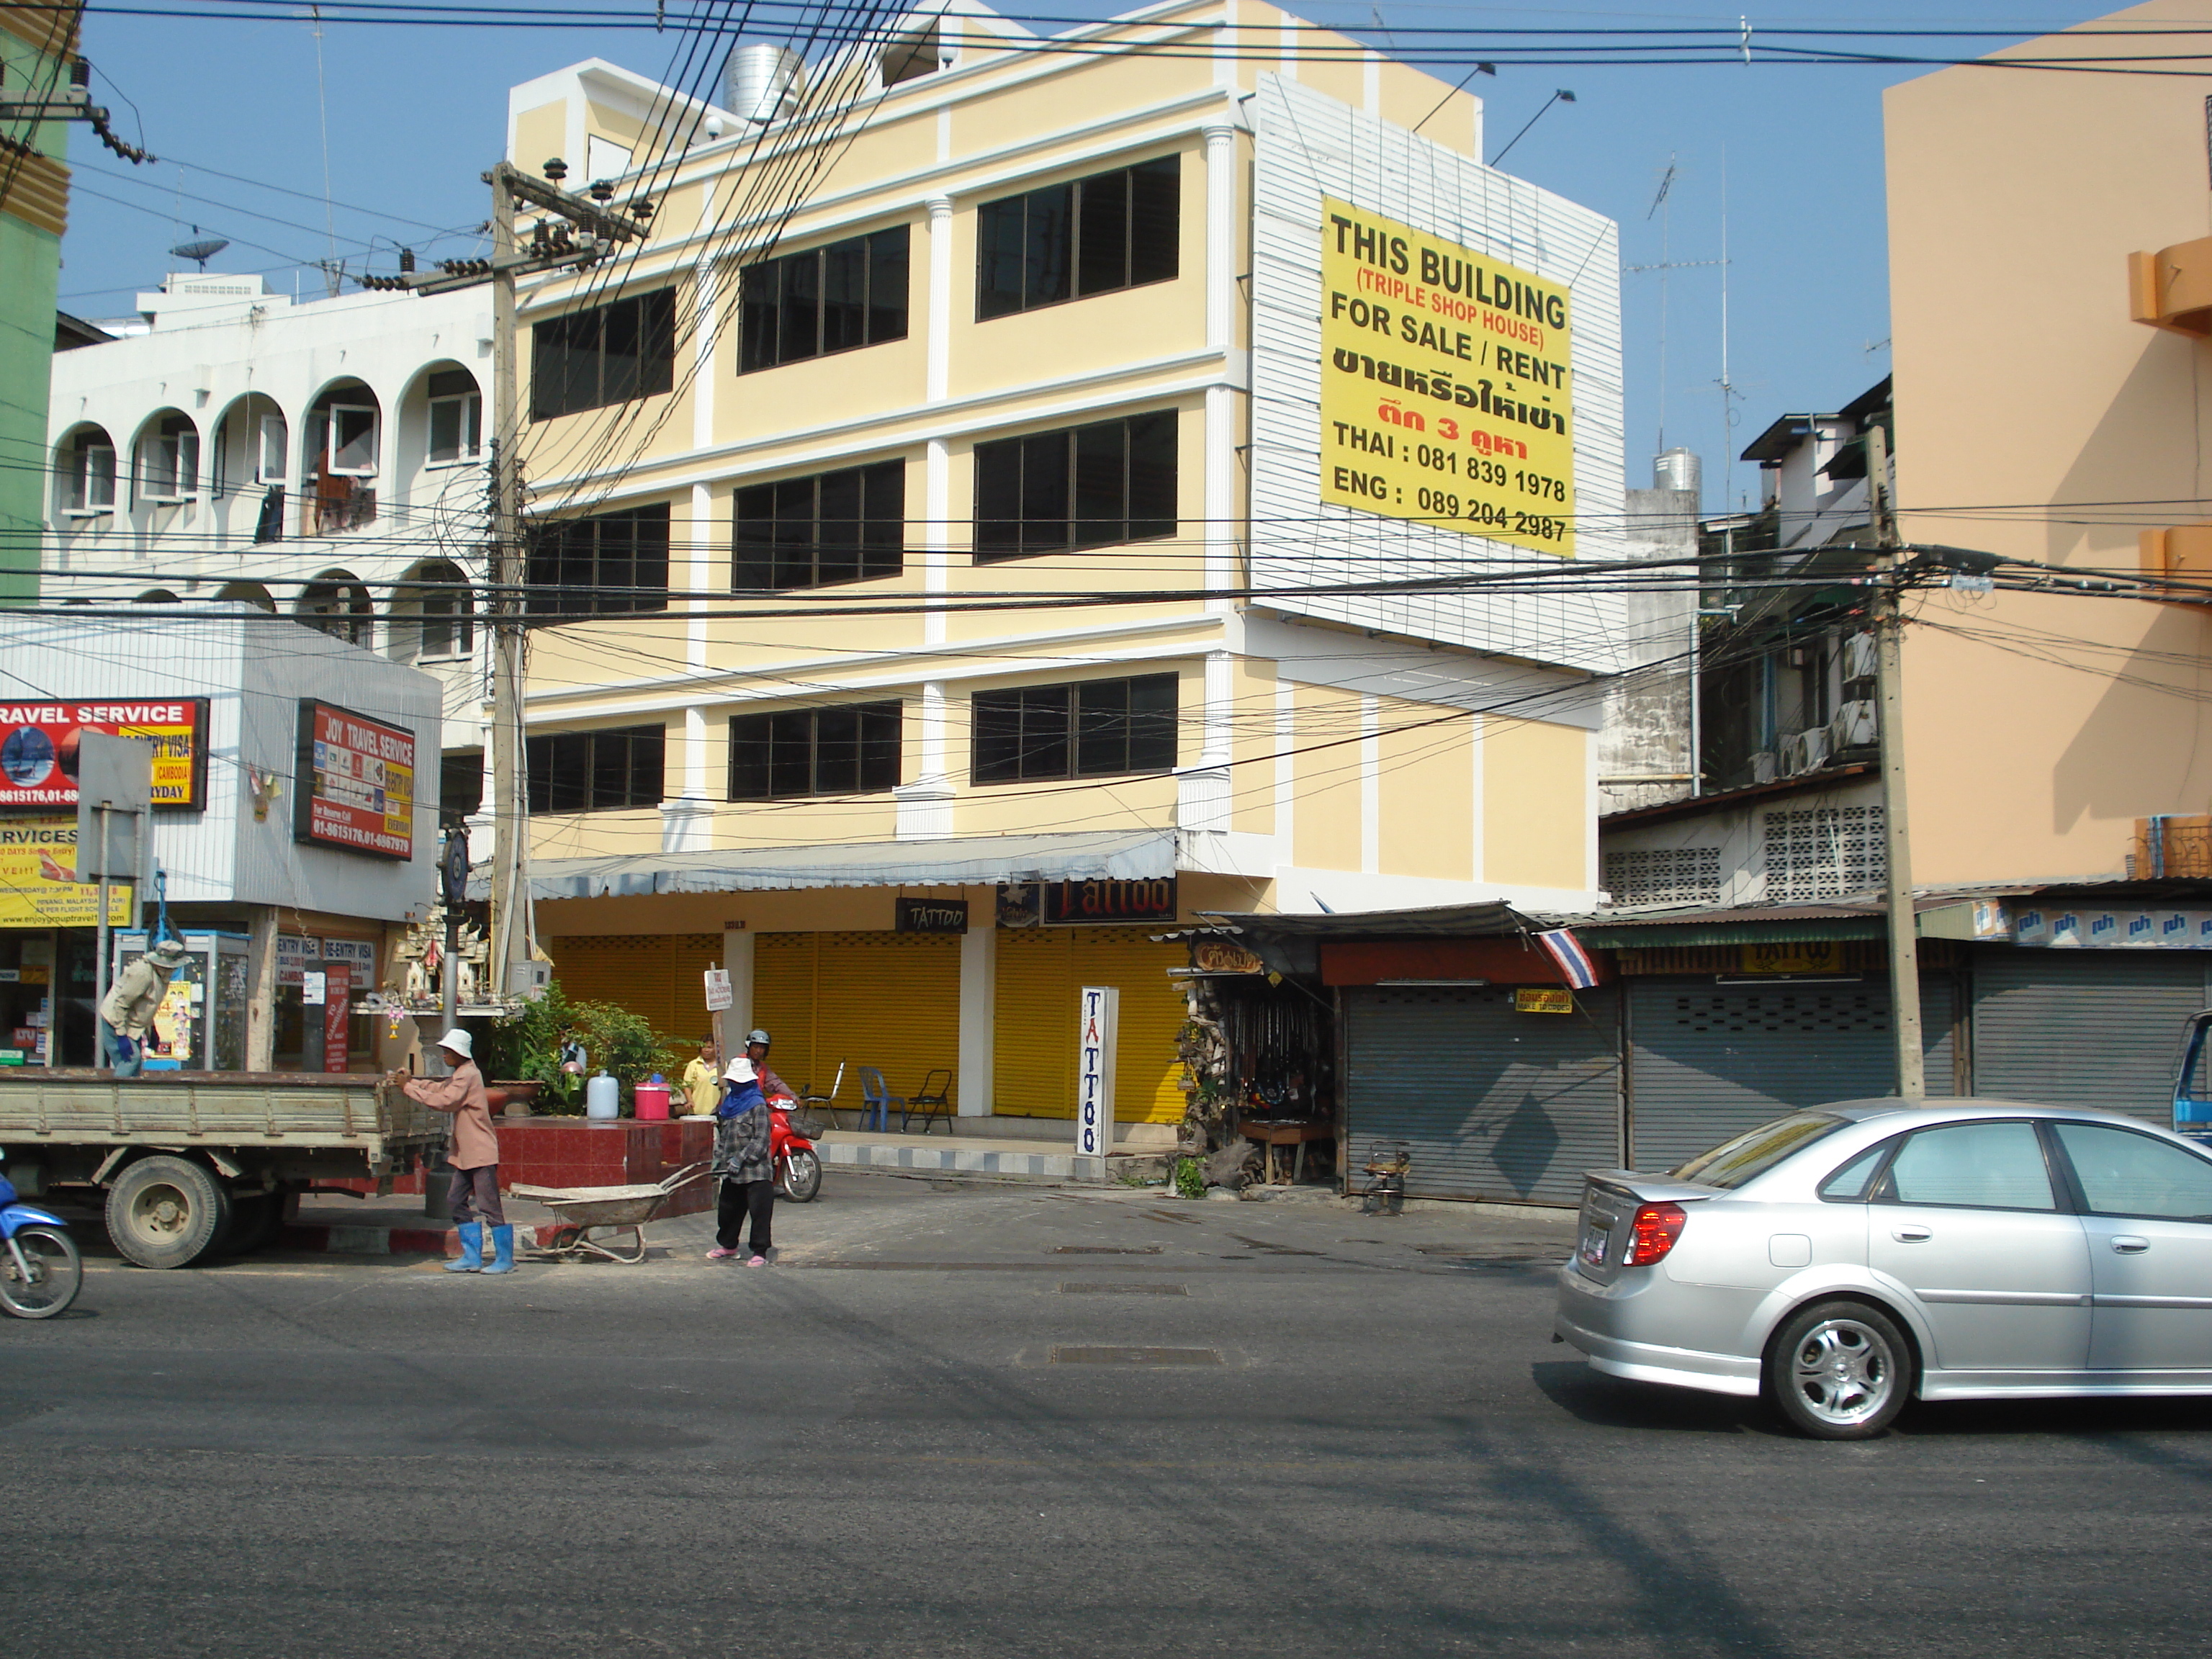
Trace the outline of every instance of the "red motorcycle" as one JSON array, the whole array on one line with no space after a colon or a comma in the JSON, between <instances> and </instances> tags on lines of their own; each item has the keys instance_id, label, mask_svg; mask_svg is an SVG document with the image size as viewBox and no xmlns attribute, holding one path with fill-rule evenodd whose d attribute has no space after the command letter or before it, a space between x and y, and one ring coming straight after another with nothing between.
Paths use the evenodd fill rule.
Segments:
<instances>
[{"instance_id":1,"label":"red motorcycle","mask_svg":"<svg viewBox=\"0 0 2212 1659\"><path fill-rule=\"evenodd\" d=\"M770 1101L772 1177L785 1196L796 1202L811 1202L819 1193L822 1177L822 1165L812 1140L793 1128L789 1115L798 1103L786 1097Z\"/></svg>"}]
</instances>

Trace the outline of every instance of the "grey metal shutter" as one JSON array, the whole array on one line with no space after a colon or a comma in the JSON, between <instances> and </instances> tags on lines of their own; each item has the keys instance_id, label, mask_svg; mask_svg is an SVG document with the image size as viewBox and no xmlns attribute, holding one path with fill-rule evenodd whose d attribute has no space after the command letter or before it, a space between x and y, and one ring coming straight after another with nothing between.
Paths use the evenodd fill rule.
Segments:
<instances>
[{"instance_id":1,"label":"grey metal shutter","mask_svg":"<svg viewBox=\"0 0 2212 1659\"><path fill-rule=\"evenodd\" d=\"M2206 1006L2207 957L2193 953L1991 948L1973 952L1973 1042L1976 1094L2048 1104L2095 1108L2124 1113L2163 1127L2171 1122L2171 1094L2185 1020Z\"/></svg>"},{"instance_id":2,"label":"grey metal shutter","mask_svg":"<svg viewBox=\"0 0 2212 1659\"><path fill-rule=\"evenodd\" d=\"M1895 1086L1887 979L1853 984L1719 985L1710 977L1654 977L1629 979L1632 1167L1650 1173L1672 1169L1735 1134L1801 1107L1892 1094ZM1923 975L1922 990L1926 1086L1930 1097L1954 1093L1953 994L1949 978Z\"/></svg>"},{"instance_id":3,"label":"grey metal shutter","mask_svg":"<svg viewBox=\"0 0 2212 1659\"><path fill-rule=\"evenodd\" d=\"M1617 1004L1612 989L1576 992L1572 1015L1517 1013L1510 990L1410 988L1346 992L1346 1118L1354 1175L1376 1138L1411 1142L1410 1195L1567 1205L1580 1202L1583 1171L1620 1163Z\"/></svg>"}]
</instances>

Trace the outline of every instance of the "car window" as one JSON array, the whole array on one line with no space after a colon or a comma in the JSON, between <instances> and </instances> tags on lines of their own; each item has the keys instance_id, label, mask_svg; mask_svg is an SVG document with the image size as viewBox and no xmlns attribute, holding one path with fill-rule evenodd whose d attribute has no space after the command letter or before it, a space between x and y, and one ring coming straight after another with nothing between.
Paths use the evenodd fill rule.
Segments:
<instances>
[{"instance_id":1,"label":"car window","mask_svg":"<svg viewBox=\"0 0 2212 1659\"><path fill-rule=\"evenodd\" d=\"M1863 1200L1882 1160L1895 1141L1883 1141L1863 1152L1828 1176L1818 1188L1819 1197L1840 1203Z\"/></svg>"},{"instance_id":2,"label":"car window","mask_svg":"<svg viewBox=\"0 0 2212 1659\"><path fill-rule=\"evenodd\" d=\"M1799 1113L1773 1121L1737 1136L1668 1172L1675 1178L1727 1189L1737 1188L1774 1166L1784 1158L1845 1126L1846 1120L1826 1113Z\"/></svg>"},{"instance_id":3,"label":"car window","mask_svg":"<svg viewBox=\"0 0 2212 1659\"><path fill-rule=\"evenodd\" d=\"M2212 1164L2183 1149L2125 1129L2061 1121L2053 1126L2081 1186L2089 1211L2098 1214L2212 1220Z\"/></svg>"},{"instance_id":4,"label":"car window","mask_svg":"<svg viewBox=\"0 0 2212 1659\"><path fill-rule=\"evenodd\" d=\"M2039 1138L2031 1122L2015 1121L1955 1124L1916 1132L1906 1139L1891 1165L1886 1186L1895 1202L2048 1211L2057 1207Z\"/></svg>"}]
</instances>

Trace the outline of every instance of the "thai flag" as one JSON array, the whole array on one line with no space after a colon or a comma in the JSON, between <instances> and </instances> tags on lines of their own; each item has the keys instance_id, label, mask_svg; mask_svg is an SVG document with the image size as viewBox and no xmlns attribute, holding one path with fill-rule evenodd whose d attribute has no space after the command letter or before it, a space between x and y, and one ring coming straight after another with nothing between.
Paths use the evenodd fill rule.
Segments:
<instances>
[{"instance_id":1,"label":"thai flag","mask_svg":"<svg viewBox=\"0 0 2212 1659\"><path fill-rule=\"evenodd\" d=\"M1592 988L1599 982L1595 966L1571 930L1563 928L1534 933L1535 942L1547 953L1567 985L1577 989Z\"/></svg>"}]
</instances>

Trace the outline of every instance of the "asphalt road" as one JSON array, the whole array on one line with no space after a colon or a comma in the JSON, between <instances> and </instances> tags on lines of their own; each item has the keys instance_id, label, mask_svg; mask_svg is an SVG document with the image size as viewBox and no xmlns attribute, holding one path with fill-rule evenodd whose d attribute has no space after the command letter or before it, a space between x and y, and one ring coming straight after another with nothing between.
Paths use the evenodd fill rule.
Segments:
<instances>
[{"instance_id":1,"label":"asphalt road","mask_svg":"<svg viewBox=\"0 0 2212 1659\"><path fill-rule=\"evenodd\" d=\"M948 1656L1493 1653L1774 1656L2198 1653L2205 1643L2212 1403L1922 1407L1884 1441L1838 1446L1788 1438L1755 1405L1605 1381L1548 1340L1549 1267L1565 1249L1565 1225L1438 1210L1378 1219L1328 1204L1180 1203L1143 1194L965 1188L832 1175L816 1206L778 1208L782 1261L764 1270L702 1261L702 1218L657 1228L672 1252L638 1267L532 1266L505 1280L451 1276L427 1265L261 1259L169 1274L95 1261L77 1310L44 1325L1 1321L8 1647L40 1655Z\"/></svg>"}]
</instances>

